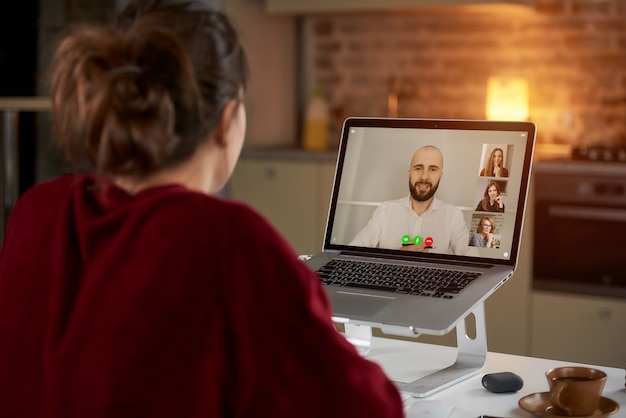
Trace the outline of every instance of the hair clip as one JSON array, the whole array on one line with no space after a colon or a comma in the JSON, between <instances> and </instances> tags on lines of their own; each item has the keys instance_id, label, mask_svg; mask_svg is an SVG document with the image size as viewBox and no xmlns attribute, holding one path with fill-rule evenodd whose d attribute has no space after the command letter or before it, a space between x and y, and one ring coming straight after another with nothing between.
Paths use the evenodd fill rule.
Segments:
<instances>
[{"instance_id":1,"label":"hair clip","mask_svg":"<svg viewBox=\"0 0 626 418\"><path fill-rule=\"evenodd\" d=\"M112 75L117 75L126 73L130 73L141 74L143 70L139 67L135 65L125 65L123 66L119 66L112 69L108 72Z\"/></svg>"}]
</instances>

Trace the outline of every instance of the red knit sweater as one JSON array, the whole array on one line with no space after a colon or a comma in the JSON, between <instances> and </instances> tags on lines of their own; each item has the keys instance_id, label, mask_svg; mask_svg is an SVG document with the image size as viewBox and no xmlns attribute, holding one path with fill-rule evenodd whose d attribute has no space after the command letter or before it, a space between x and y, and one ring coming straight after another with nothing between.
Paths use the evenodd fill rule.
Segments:
<instances>
[{"instance_id":1,"label":"red knit sweater","mask_svg":"<svg viewBox=\"0 0 626 418\"><path fill-rule=\"evenodd\" d=\"M93 176L68 176L32 187L19 201L11 215L0 257L0 416L37 418L160 417L326 417L402 417L402 403L397 391L378 366L360 357L356 351L333 327L328 300L317 276L298 260L294 251L261 216L242 204L189 191L180 185L154 187L132 197L108 183L98 184Z\"/></svg>"}]
</instances>

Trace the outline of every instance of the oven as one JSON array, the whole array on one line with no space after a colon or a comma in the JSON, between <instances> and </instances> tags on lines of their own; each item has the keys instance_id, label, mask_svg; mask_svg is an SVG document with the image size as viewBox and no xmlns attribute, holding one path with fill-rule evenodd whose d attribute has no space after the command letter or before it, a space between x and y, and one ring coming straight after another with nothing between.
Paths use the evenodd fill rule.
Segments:
<instances>
[{"instance_id":1,"label":"oven","mask_svg":"<svg viewBox=\"0 0 626 418\"><path fill-rule=\"evenodd\" d=\"M535 210L533 248L533 288L592 295L626 297L626 163L615 161L591 161L570 160L566 161L538 161L534 166Z\"/></svg>"}]
</instances>

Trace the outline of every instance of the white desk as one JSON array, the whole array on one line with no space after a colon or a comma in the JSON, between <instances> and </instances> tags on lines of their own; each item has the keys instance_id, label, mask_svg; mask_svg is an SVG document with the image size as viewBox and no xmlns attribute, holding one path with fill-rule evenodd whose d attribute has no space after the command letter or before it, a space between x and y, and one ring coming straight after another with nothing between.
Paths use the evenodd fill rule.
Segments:
<instances>
[{"instance_id":1,"label":"white desk","mask_svg":"<svg viewBox=\"0 0 626 418\"><path fill-rule=\"evenodd\" d=\"M576 363L503 354L488 352L485 367L479 373L450 387L437 392L423 400L443 400L453 403L456 407L451 416L453 418L475 418L481 415L490 415L500 417L532 417L533 415L518 407L518 402L521 397L534 393L547 391L547 382L544 374L550 368L567 365L571 365ZM371 350L365 357L381 365L393 381L408 382L427 375L454 363L457 348L382 338L373 338ZM620 405L620 410L609 417L626 417L626 405L625 370L611 367L591 366L607 372L608 378L602 396L612 399ZM482 387L481 381L483 374L510 371L519 375L524 381L524 387L516 393L508 394L498 394L489 392Z\"/></svg>"}]
</instances>

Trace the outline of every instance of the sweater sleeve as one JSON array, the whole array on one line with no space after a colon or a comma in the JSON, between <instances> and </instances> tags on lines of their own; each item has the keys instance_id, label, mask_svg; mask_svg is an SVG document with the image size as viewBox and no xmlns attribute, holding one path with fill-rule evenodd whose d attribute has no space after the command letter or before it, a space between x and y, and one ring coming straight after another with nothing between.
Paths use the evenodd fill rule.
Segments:
<instances>
[{"instance_id":1,"label":"sweater sleeve","mask_svg":"<svg viewBox=\"0 0 626 418\"><path fill-rule=\"evenodd\" d=\"M332 322L329 301L317 275L298 259L296 253L274 230L269 224L252 212L246 212L244 217L239 216L238 227L245 226L249 252L237 252L237 258L232 264L232 275L224 294L232 332L229 336L233 390L228 392L238 395L229 401L234 417L252 416L259 417L297 416L302 418L313 417L403 417L403 405L396 388L378 365L361 357L354 348L335 328Z\"/></svg>"}]
</instances>

